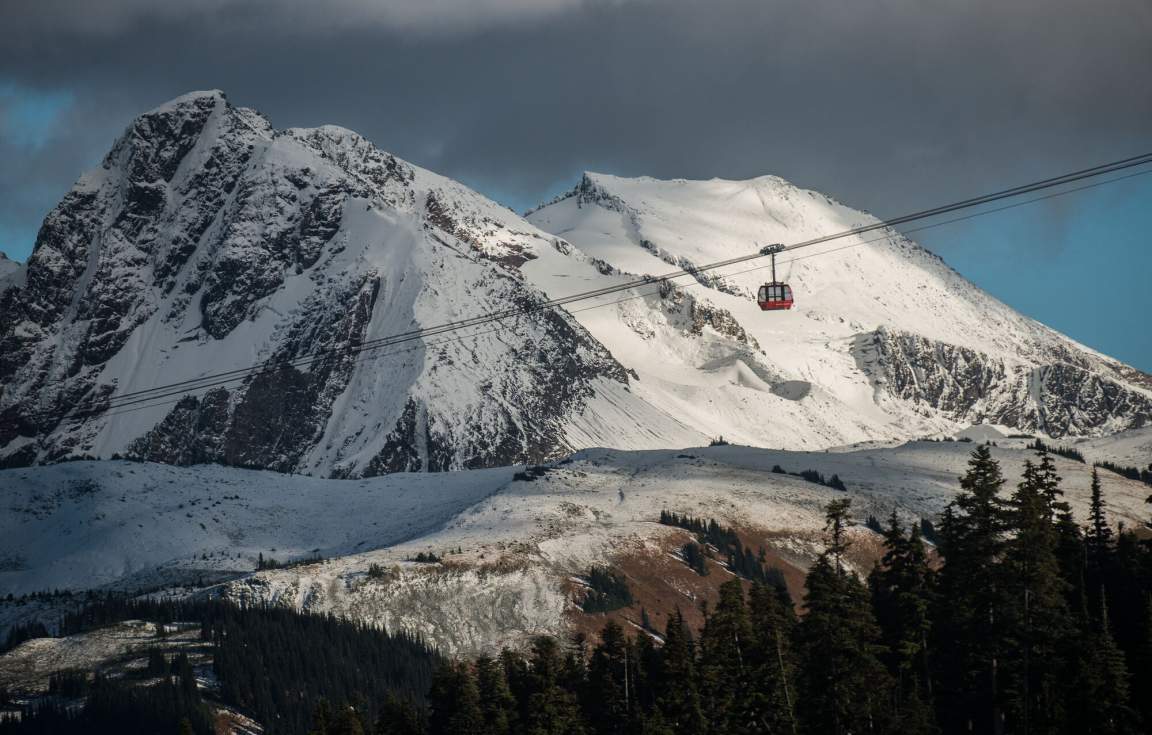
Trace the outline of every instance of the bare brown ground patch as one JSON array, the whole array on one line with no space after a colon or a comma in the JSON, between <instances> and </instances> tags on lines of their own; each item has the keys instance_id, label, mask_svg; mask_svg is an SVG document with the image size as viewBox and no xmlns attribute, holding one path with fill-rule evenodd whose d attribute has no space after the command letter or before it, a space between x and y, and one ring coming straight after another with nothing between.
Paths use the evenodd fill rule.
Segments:
<instances>
[{"instance_id":1,"label":"bare brown ground patch","mask_svg":"<svg viewBox=\"0 0 1152 735\"><path fill-rule=\"evenodd\" d=\"M657 635L662 634L671 615L678 608L691 628L698 631L704 622L704 607L712 608L718 598L720 586L736 577L719 558L709 558L706 562L709 574L701 576L685 564L679 555L679 548L696 537L687 530L669 528L667 534L656 540L658 546L636 544L620 550L611 558L611 565L626 576L634 601L629 606L605 613L586 613L578 607L585 590L577 582L569 582L567 590L577 604L569 614L572 631L596 640L607 621L613 620L629 631L640 631L644 611L648 616L650 625ZM737 533L744 544L755 551L764 548L764 565L781 570L792 599L799 605L803 599L807 562L798 555L781 551L774 546L773 539L782 537L758 529L736 528Z\"/></svg>"}]
</instances>

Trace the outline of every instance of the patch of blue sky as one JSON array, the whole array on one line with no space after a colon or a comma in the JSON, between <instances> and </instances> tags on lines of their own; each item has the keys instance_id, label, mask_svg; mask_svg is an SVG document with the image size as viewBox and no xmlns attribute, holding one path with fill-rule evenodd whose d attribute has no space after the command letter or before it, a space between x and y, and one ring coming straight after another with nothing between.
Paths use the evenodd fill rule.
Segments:
<instances>
[{"instance_id":1,"label":"patch of blue sky","mask_svg":"<svg viewBox=\"0 0 1152 735\"><path fill-rule=\"evenodd\" d=\"M39 148L47 144L58 129L60 121L73 104L74 97L71 92L63 90L35 90L0 80L0 134L8 145L33 149Z\"/></svg>"}]
</instances>

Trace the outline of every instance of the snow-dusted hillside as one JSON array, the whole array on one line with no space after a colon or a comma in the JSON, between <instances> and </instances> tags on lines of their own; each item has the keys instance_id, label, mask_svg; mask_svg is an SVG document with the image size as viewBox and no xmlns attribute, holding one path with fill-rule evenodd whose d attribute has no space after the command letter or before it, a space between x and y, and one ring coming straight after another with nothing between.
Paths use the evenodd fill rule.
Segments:
<instances>
[{"instance_id":1,"label":"snow-dusted hillside","mask_svg":"<svg viewBox=\"0 0 1152 735\"><path fill-rule=\"evenodd\" d=\"M212 466L184 468L152 463L120 462L71 462L49 467L0 471L6 513L0 525L0 589L14 593L54 588L77 589L118 584L147 587L169 578L182 580L252 569L260 552L285 562L315 555L335 556L392 544L432 532L456 514L507 484L513 469L480 470L459 474L401 473L378 478L338 481Z\"/></svg>"},{"instance_id":2,"label":"snow-dusted hillside","mask_svg":"<svg viewBox=\"0 0 1152 735\"><path fill-rule=\"evenodd\" d=\"M639 372L638 392L701 431L766 446L809 447L921 433L984 422L1051 434L1104 434L1144 424L1152 417L1152 378L1095 352L1018 313L974 286L933 254L891 231L842 239L780 256L779 276L794 285L798 305L790 312L762 313L754 302L755 290L770 277L765 259L677 280L691 286L683 297L725 314L722 331L739 338L684 338L683 329L670 328L669 302L682 296L636 300L575 315L624 365ZM746 181L628 179L588 173L570 194L528 215L530 222L567 240L588 255L630 275L659 274L743 255L771 243L792 243L873 223L876 219L770 175ZM524 266L531 279L551 293L565 287L534 263Z\"/></svg>"},{"instance_id":3,"label":"snow-dusted hillside","mask_svg":"<svg viewBox=\"0 0 1152 735\"><path fill-rule=\"evenodd\" d=\"M1152 469L1152 427L1131 430L1105 437L1079 439L1071 445L1083 454L1090 461L1108 461L1123 467L1130 467L1138 469Z\"/></svg>"},{"instance_id":4,"label":"snow-dusted hillside","mask_svg":"<svg viewBox=\"0 0 1152 735\"><path fill-rule=\"evenodd\" d=\"M651 601L648 612L694 607L690 582L717 584L727 573L695 581L672 553L685 539L680 531L656 523L662 509L714 519L742 529L754 547L761 545L781 564L802 570L820 550L823 506L845 493L770 471L775 464L791 472L812 469L844 479L857 519L897 511L908 521L936 515L954 495L973 444L958 442L914 442L903 446L838 452L787 452L734 446L633 452L586 450L555 464L535 479L514 479L514 469L475 470L449 474L403 473L364 480L325 480L219 467L180 468L149 463L75 462L48 467L0 471L7 512L0 517L0 595L52 588L133 587L239 578L212 586L212 593L250 602L272 602L310 611L327 611L419 632L449 652L476 652L539 633L563 631L573 612L571 580L597 562L632 563L637 584L661 585L661 604ZM1100 473L1112 517L1130 527L1145 521L1147 487L1107 472ZM1056 458L1076 518L1086 519L1090 466ZM1025 441L1000 439L993 451L1013 486L1026 456ZM328 561L253 574L259 554L286 562L321 553ZM862 527L854 530L864 565L877 539ZM422 551L438 554L441 565L406 561ZM0 609L0 623L28 609ZM378 579L366 574L374 563L385 571Z\"/></svg>"},{"instance_id":5,"label":"snow-dusted hillside","mask_svg":"<svg viewBox=\"0 0 1152 735\"><path fill-rule=\"evenodd\" d=\"M693 446L718 436L757 446L811 449L956 432L980 422L1062 436L1100 435L1143 425L1152 419L1152 379L1026 319L972 286L933 255L897 235L836 252L855 241L832 243L782 265L800 300L792 313L763 314L752 300L765 271L748 266L521 315L357 355L348 351L371 340L518 307L749 252L765 242L790 242L872 221L870 217L769 176L745 182L632 180L588 174L572 193L524 218L451 180L404 162L342 127L277 130L258 113L231 105L219 91L183 95L135 119L95 173L84 176L45 220L32 255L22 267L0 259L0 467L119 455L177 464L211 462L328 477L361 477L401 471L479 468L553 459L587 446L639 449ZM267 369L198 389L180 387L159 401L117 406L119 396L259 364Z\"/></svg>"}]
</instances>

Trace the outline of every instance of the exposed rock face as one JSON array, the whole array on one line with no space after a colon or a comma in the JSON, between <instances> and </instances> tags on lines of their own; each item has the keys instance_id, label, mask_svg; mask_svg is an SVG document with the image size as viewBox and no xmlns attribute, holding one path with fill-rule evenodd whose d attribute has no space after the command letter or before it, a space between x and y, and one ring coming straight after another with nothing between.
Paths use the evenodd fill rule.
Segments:
<instances>
[{"instance_id":1,"label":"exposed rock face","mask_svg":"<svg viewBox=\"0 0 1152 735\"><path fill-rule=\"evenodd\" d=\"M871 378L880 397L891 396L936 411L941 411L961 422L1002 424L1029 431L1040 431L1055 437L1117 431L1142 427L1152 419L1152 400L1146 395L1110 377L1100 365L1093 366L1088 359L1069 351L1057 356L1065 359L1038 366L1011 362L967 348L935 341L912 334L881 329L857 336L853 350L857 363Z\"/></svg>"},{"instance_id":2,"label":"exposed rock face","mask_svg":"<svg viewBox=\"0 0 1152 735\"><path fill-rule=\"evenodd\" d=\"M520 219L456 183L412 167L341 128L276 131L257 113L231 106L218 91L183 96L135 120L96 173L83 179L46 218L22 283L0 293L0 462L19 465L74 456L119 454L178 464L206 462L345 476L413 469L442 470L536 461L568 451L567 425L601 384L627 385L623 368L565 312L540 311L518 318L495 334L479 330L357 353L356 346L380 337L543 299L514 269L551 241L529 225L513 233L506 224ZM262 362L265 368L142 405L114 397Z\"/></svg>"}]
</instances>

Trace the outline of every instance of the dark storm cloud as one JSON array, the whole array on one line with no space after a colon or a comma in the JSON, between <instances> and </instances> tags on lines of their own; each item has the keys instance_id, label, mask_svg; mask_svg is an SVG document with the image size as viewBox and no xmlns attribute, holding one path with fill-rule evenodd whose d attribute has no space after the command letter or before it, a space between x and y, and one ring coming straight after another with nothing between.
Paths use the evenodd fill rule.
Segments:
<instances>
[{"instance_id":1,"label":"dark storm cloud","mask_svg":"<svg viewBox=\"0 0 1152 735\"><path fill-rule=\"evenodd\" d=\"M983 0L714 1L430 0L399 3L340 0L334 3L209 0L195 4L111 0L102 3L43 1L0 5L0 80L28 94L68 93L74 103L56 124L48 144L35 147L6 142L0 148L0 224L40 218L81 170L95 164L131 116L190 89L223 88L235 104L259 108L279 127L333 123L356 129L384 148L519 206L533 202L587 168L629 175L742 178L773 172L884 216L1152 147L1152 6L1146 1Z\"/></svg>"}]
</instances>

